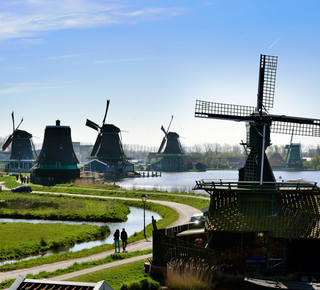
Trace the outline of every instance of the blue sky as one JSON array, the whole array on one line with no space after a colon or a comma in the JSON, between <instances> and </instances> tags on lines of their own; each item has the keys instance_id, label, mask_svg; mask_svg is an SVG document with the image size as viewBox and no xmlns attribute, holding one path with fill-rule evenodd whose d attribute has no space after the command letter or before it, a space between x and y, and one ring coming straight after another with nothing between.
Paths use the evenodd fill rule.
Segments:
<instances>
[{"instance_id":1,"label":"blue sky","mask_svg":"<svg viewBox=\"0 0 320 290\"><path fill-rule=\"evenodd\" d=\"M35 143L42 142L45 126L55 124L56 119L71 127L73 140L88 144L94 143L97 132L84 125L87 118L101 125L107 99L111 100L107 121L121 128L124 143L159 146L163 137L161 126L167 127L173 114L172 130L183 136L182 143L187 146L206 143L237 144L246 137L244 123L194 118L195 99L225 103L256 106L259 60L261 54L278 55L278 65L274 107L269 113L320 119L320 89L319 74L320 60L320 1L275 1L271 0L247 1L232 0L202 1L175 0L147 1L66 0L62 1L28 0L1 0L0 5L0 95L1 137L12 133L11 112L15 111L16 123L23 117L24 121L20 128L36 136ZM296 136L293 141L312 146L320 145L319 139ZM273 134L271 138L274 144L287 144L291 136Z\"/></svg>"}]
</instances>

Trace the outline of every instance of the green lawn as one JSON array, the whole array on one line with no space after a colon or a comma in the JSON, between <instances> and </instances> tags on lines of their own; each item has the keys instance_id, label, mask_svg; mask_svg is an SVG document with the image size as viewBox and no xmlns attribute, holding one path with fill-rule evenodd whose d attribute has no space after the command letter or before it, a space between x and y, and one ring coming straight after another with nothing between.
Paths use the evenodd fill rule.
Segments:
<instances>
[{"instance_id":1,"label":"green lawn","mask_svg":"<svg viewBox=\"0 0 320 290\"><path fill-rule=\"evenodd\" d=\"M5 191L0 192L0 200L3 200L3 207L0 203L0 215L10 216L23 215L30 218L42 218L55 217L61 219L97 220L102 217L106 218L105 213L107 208L117 213L119 208L130 206L143 207L141 200L141 195L145 192L148 196L148 200L163 200L187 204L199 209L209 206L210 200L208 196L185 193L173 193L152 191L136 190L131 191L114 188L100 188L84 186L77 186L72 184L49 187L44 187L30 184L34 191L44 191L102 196L137 198L137 201L111 200L107 200L99 198L86 198L58 196L42 193L37 193L19 196L14 196L11 192ZM151 289L150 285L158 285L158 282L154 281L147 275L143 271L144 260L92 273L88 275L76 277L73 281L95 282L105 280L115 289L120 289L123 284L129 285L133 283L137 283L135 289ZM48 263L85 256L104 251L113 248L113 245L102 245L91 249L83 250L78 252L54 255L44 258L38 258L27 261L15 263L9 266L1 266L0 271L6 271L16 269L26 268ZM170 208L147 202L145 208L156 212L162 216L162 220L157 221L157 227L162 228L166 227L178 219L178 214ZM0 181L5 181L6 187L14 187L18 185L14 179L14 177L0 176ZM143 239L143 232L139 232L130 237L129 242L131 242ZM152 235L152 225L146 226L146 234L148 237ZM11 285L9 281L5 281L0 284L0 289L6 288ZM55 273L47 273L46 277L52 277L58 275ZM108 218L116 218L116 215L110 214ZM78 265L74 265L74 272L78 267ZM57 206L57 199L62 201ZM85 267L92 267L96 261L92 265L82 266ZM61 271L72 272L72 269ZM27 205L31 199L32 201L27 208ZM145 288L147 284L149 288Z\"/></svg>"},{"instance_id":2,"label":"green lawn","mask_svg":"<svg viewBox=\"0 0 320 290\"><path fill-rule=\"evenodd\" d=\"M75 243L93 240L110 234L110 230L106 227L102 227L90 225L76 225L60 224L43 224L21 223L0 223L0 235L1 239L0 244L0 260L12 259L29 255L34 255L38 254L42 251L46 251L74 245Z\"/></svg>"},{"instance_id":3,"label":"green lawn","mask_svg":"<svg viewBox=\"0 0 320 290\"><path fill-rule=\"evenodd\" d=\"M104 280L112 287L116 290L120 289L124 285L128 286L134 284L137 286L135 289L140 289L147 284L151 285L156 289L160 284L156 281L152 279L149 275L144 272L144 267L145 260L124 264L116 267L109 268L84 275L75 277L68 281L87 282L91 282L95 283ZM147 287L143 289L148 289Z\"/></svg>"}]
</instances>

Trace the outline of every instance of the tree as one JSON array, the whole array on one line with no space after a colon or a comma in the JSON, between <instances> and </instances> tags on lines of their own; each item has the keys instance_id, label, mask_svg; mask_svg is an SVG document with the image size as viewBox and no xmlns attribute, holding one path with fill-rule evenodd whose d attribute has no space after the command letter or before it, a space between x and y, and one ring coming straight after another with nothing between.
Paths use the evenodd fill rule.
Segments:
<instances>
[{"instance_id":1,"label":"tree","mask_svg":"<svg viewBox=\"0 0 320 290\"><path fill-rule=\"evenodd\" d=\"M317 170L320 164L320 156L316 154L311 158L311 163L315 170Z\"/></svg>"}]
</instances>

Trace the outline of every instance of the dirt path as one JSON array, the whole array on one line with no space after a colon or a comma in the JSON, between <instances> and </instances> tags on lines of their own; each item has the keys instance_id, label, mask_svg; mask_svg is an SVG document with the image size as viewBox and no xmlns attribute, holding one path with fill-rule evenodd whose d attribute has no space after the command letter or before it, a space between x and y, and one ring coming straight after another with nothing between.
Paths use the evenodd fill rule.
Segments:
<instances>
[{"instance_id":1,"label":"dirt path","mask_svg":"<svg viewBox=\"0 0 320 290\"><path fill-rule=\"evenodd\" d=\"M63 269L68 267L74 264L75 262L80 263L87 261L92 261L96 260L101 259L115 252L112 250L89 256L70 260L63 261L55 263L38 266L36 267L0 273L0 282L9 279L16 279L20 275L25 277L28 274L37 274L42 271L52 272L58 269ZM192 215L196 213L202 212L193 207L186 205L173 202L163 201L150 200L150 202L161 204L169 207L173 209L179 213L180 218L174 223L169 227L187 223ZM146 255L132 258L107 264L75 272L57 277L49 278L55 280L62 280L67 279L81 275L81 274L93 272L101 269L110 267L131 262L135 260L143 259L147 260L147 258L152 256L151 253L150 255ZM152 248L152 237L147 240L143 240L138 242L128 244L127 250L131 252L139 250L144 250ZM95 197L111 199L119 199L140 200L138 199L131 198L111 197L103 196L83 195L78 195L80 196ZM70 195L75 196L75 194L59 193L51 193L50 194L66 195Z\"/></svg>"}]
</instances>

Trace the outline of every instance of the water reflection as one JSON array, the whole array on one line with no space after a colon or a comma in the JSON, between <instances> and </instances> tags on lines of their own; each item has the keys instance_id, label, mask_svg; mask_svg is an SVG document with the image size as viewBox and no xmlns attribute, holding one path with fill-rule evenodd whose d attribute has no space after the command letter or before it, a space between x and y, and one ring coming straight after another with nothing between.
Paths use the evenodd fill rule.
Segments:
<instances>
[{"instance_id":1,"label":"water reflection","mask_svg":"<svg viewBox=\"0 0 320 290\"><path fill-rule=\"evenodd\" d=\"M85 249L89 249L93 247L105 244L113 244L113 234L118 227L120 229L125 228L128 234L128 237L132 236L136 232L143 231L143 209L133 207L129 207L130 211L127 221L114 223L92 222L61 221L41 220L36 220L14 219L5 219L1 218L0 222L12 222L41 223L53 223L76 224L86 224L102 226L107 226L110 228L111 234L107 237L98 240L80 243L66 249L48 252L44 254L25 258L16 260L4 261L0 263L2 265L30 259L40 257L45 257L53 254L71 252L79 251ZM151 211L147 210L145 211L146 225L151 224L151 218L153 215L155 219L158 220L162 219L160 215Z\"/></svg>"}]
</instances>

